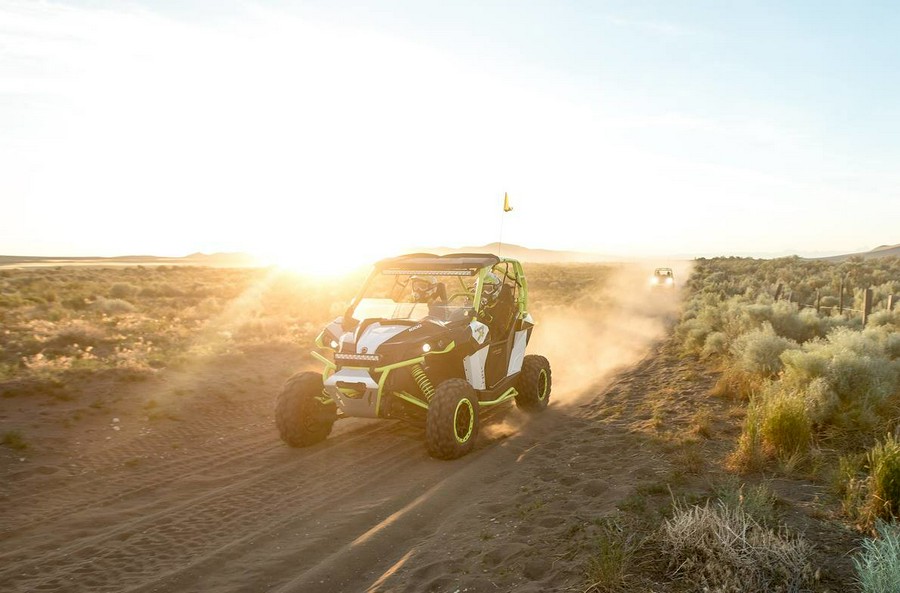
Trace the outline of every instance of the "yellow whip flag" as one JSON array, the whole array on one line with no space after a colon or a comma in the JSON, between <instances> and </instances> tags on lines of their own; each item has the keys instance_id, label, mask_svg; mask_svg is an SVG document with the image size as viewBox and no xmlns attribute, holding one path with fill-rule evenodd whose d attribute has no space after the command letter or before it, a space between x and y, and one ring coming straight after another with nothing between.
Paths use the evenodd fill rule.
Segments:
<instances>
[{"instance_id":1,"label":"yellow whip flag","mask_svg":"<svg viewBox=\"0 0 900 593\"><path fill-rule=\"evenodd\" d=\"M513 209L509 204L508 193L506 192L505 191L504 200L503 212L508 212L512 210Z\"/></svg>"}]
</instances>

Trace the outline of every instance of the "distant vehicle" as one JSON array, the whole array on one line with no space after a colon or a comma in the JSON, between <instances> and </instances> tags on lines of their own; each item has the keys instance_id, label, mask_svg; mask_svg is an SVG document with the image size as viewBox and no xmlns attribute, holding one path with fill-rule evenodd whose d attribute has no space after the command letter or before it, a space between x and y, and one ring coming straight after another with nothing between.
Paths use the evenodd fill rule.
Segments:
<instances>
[{"instance_id":1,"label":"distant vehicle","mask_svg":"<svg viewBox=\"0 0 900 593\"><path fill-rule=\"evenodd\" d=\"M650 279L650 285L654 288L660 288L671 289L675 287L675 283L673 270L670 268L656 268Z\"/></svg>"},{"instance_id":2,"label":"distant vehicle","mask_svg":"<svg viewBox=\"0 0 900 593\"><path fill-rule=\"evenodd\" d=\"M518 407L528 412L539 412L547 407L551 391L551 368L545 357L524 354L534 326L528 307L527 283L520 262L490 254L462 254L445 255L413 254L380 261L343 316L329 323L315 340L320 351L311 354L324 365L324 372L299 372L288 380L276 401L276 423L283 441L294 447L310 446L325 439L337 419L348 417L395 418L424 424L427 451L436 458L453 459L472 451L478 430L480 410L514 399Z\"/></svg>"}]
</instances>

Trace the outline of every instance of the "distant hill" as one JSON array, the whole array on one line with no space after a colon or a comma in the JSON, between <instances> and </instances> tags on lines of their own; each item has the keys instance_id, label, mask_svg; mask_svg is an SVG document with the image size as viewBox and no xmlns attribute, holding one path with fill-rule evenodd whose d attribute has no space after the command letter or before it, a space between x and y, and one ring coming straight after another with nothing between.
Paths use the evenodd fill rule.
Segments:
<instances>
[{"instance_id":1,"label":"distant hill","mask_svg":"<svg viewBox=\"0 0 900 593\"><path fill-rule=\"evenodd\" d=\"M253 267L262 265L255 257L242 253L218 253L210 254L197 253L182 257L163 257L143 255L139 255L108 257L66 257L44 256L6 256L0 255L0 267L50 267L66 265L97 266L156 265L188 265L218 267Z\"/></svg>"},{"instance_id":2,"label":"distant hill","mask_svg":"<svg viewBox=\"0 0 900 593\"><path fill-rule=\"evenodd\" d=\"M865 259L891 257L900 257L900 243L893 245L883 245L866 252L863 252L818 258L826 261L839 262L844 261L852 257L861 257Z\"/></svg>"}]
</instances>

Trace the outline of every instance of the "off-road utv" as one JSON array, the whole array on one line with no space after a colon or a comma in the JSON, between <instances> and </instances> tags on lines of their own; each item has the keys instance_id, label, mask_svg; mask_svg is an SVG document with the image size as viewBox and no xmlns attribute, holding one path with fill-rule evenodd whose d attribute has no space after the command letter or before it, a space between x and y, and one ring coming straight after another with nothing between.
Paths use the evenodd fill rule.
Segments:
<instances>
[{"instance_id":1,"label":"off-road utv","mask_svg":"<svg viewBox=\"0 0 900 593\"><path fill-rule=\"evenodd\" d=\"M316 339L317 350L311 354L325 366L323 373L301 372L290 378L277 398L275 416L282 439L291 446L305 447L326 439L335 420L346 417L393 418L424 424L427 449L433 457L452 459L466 454L473 448L478 431L480 410L514 399L518 407L530 413L546 409L551 392L551 370L546 357L524 354L535 323L528 312L527 283L520 262L490 254L461 254L446 255L415 254L379 261L358 295L353 299L345 314L328 324Z\"/></svg>"},{"instance_id":2,"label":"off-road utv","mask_svg":"<svg viewBox=\"0 0 900 593\"><path fill-rule=\"evenodd\" d=\"M669 268L656 268L650 280L651 287L656 288L661 288L672 289L675 285L673 269Z\"/></svg>"}]
</instances>

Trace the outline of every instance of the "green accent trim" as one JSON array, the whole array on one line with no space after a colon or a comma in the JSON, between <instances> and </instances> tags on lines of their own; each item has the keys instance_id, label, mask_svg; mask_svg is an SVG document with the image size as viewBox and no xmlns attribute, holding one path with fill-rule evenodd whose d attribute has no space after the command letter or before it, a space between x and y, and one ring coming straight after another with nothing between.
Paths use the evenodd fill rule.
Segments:
<instances>
[{"instance_id":1,"label":"green accent trim","mask_svg":"<svg viewBox=\"0 0 900 593\"><path fill-rule=\"evenodd\" d=\"M330 404L337 405L337 402L323 389L322 393L318 397L317 395L315 399L324 404Z\"/></svg>"},{"instance_id":2,"label":"green accent trim","mask_svg":"<svg viewBox=\"0 0 900 593\"><path fill-rule=\"evenodd\" d=\"M312 357L323 363L325 365L325 369L323 373L323 380L327 379L336 369L336 365L318 352L312 351L311 353Z\"/></svg>"},{"instance_id":3,"label":"green accent trim","mask_svg":"<svg viewBox=\"0 0 900 593\"><path fill-rule=\"evenodd\" d=\"M539 374L538 381L538 397L539 401L543 401L547 395L547 391L548 383L546 369L542 368Z\"/></svg>"},{"instance_id":4,"label":"green accent trim","mask_svg":"<svg viewBox=\"0 0 900 593\"><path fill-rule=\"evenodd\" d=\"M315 351L312 351L311 354L313 357L321 362L328 368L332 369L332 370L336 369L335 363L327 359L326 357Z\"/></svg>"},{"instance_id":5,"label":"green accent trim","mask_svg":"<svg viewBox=\"0 0 900 593\"><path fill-rule=\"evenodd\" d=\"M479 401L479 406L487 406L496 405L502 403L511 399L517 396L518 394L517 390L513 387L511 387L498 398L494 400L490 401Z\"/></svg>"},{"instance_id":6,"label":"green accent trim","mask_svg":"<svg viewBox=\"0 0 900 593\"><path fill-rule=\"evenodd\" d=\"M473 298L474 300L473 307L476 314L480 312L482 291L485 277L490 271L490 267L484 267L479 270L477 276L476 290Z\"/></svg>"},{"instance_id":7,"label":"green accent trim","mask_svg":"<svg viewBox=\"0 0 900 593\"><path fill-rule=\"evenodd\" d=\"M428 404L409 394L405 392L400 391L398 392L393 392L393 395L403 400L420 407L426 410L429 408Z\"/></svg>"},{"instance_id":8,"label":"green accent trim","mask_svg":"<svg viewBox=\"0 0 900 593\"><path fill-rule=\"evenodd\" d=\"M455 410L453 420L453 425L454 435L458 443L462 444L466 442L471 438L473 430L475 413L472 403L468 398L462 398L458 403ZM464 435L461 438L457 430L457 421L459 412L463 405L468 408L469 414L469 420L467 429Z\"/></svg>"},{"instance_id":9,"label":"green accent trim","mask_svg":"<svg viewBox=\"0 0 900 593\"><path fill-rule=\"evenodd\" d=\"M444 350L438 351L433 351L416 358L373 369L375 373L381 373L378 384L375 413L379 417L381 400L383 396L385 383L390 372L400 368L417 364L424 362L426 356L438 354L443 354L449 352L455 348L455 341L452 341Z\"/></svg>"}]
</instances>

